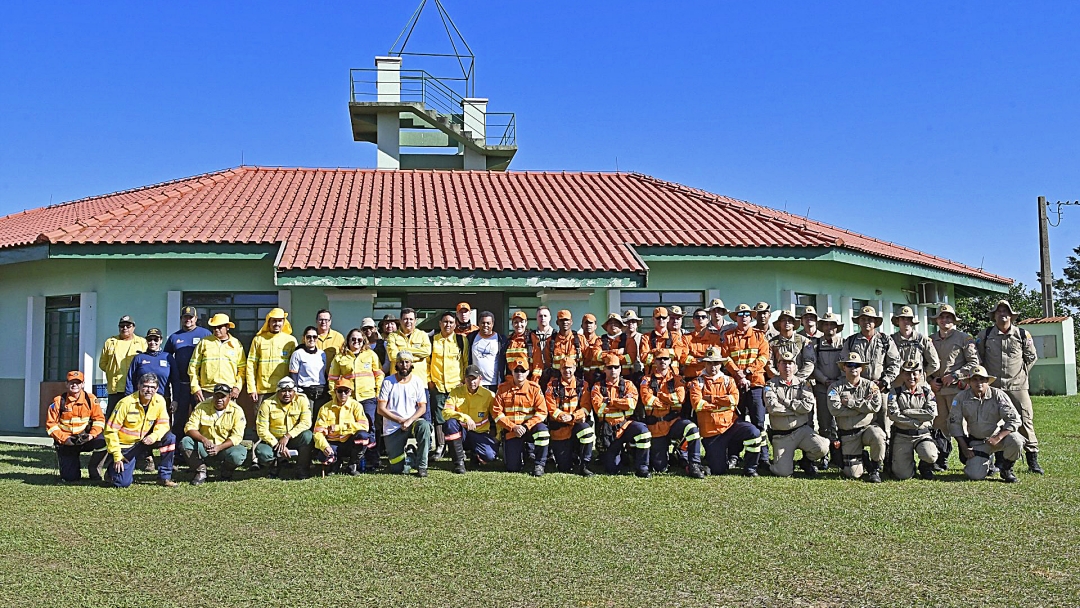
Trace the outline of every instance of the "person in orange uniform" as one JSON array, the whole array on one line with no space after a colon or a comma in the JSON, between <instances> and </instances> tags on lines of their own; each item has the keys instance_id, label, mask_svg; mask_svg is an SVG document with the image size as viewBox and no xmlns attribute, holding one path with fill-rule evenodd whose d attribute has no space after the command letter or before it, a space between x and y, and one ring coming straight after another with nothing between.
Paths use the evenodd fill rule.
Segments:
<instances>
[{"instance_id":1,"label":"person in orange uniform","mask_svg":"<svg viewBox=\"0 0 1080 608\"><path fill-rule=\"evenodd\" d=\"M519 363L523 363L533 371L536 367L532 359L536 340L532 331L528 329L528 317L525 312L518 310L511 315L511 322L512 332L506 337L505 363L506 377L500 380L506 381L511 378L510 371ZM540 366L542 372L542 362L538 362ZM535 382L539 377L532 377Z\"/></svg>"},{"instance_id":2,"label":"person in orange uniform","mask_svg":"<svg viewBox=\"0 0 1080 608\"><path fill-rule=\"evenodd\" d=\"M550 436L548 428L542 421L548 416L544 397L539 385L529 380L529 368L519 361L511 371L511 380L504 382L498 386L491 410L491 415L497 425L502 431L505 468L509 472L520 472L523 468L524 443L532 443L534 447L534 465L530 474L538 477L543 475L547 459Z\"/></svg>"},{"instance_id":3,"label":"person in orange uniform","mask_svg":"<svg viewBox=\"0 0 1080 608\"><path fill-rule=\"evenodd\" d=\"M692 364L695 360L690 356L688 344L681 332L677 333L669 330L668 320L670 316L666 307L658 307L653 310L654 329L650 332L643 335L639 345L639 354L643 367L644 377L653 374L652 365L655 352L671 349L675 355L672 366L676 373L679 373L680 367Z\"/></svg>"},{"instance_id":4,"label":"person in orange uniform","mask_svg":"<svg viewBox=\"0 0 1080 608\"><path fill-rule=\"evenodd\" d=\"M564 473L568 473L575 469L578 474L585 477L594 476L589 468L592 458L595 434L586 403L587 399L581 399L585 393L585 383L576 377L576 362L567 359L562 366L560 376L549 383L545 395L551 439L551 445L558 471Z\"/></svg>"},{"instance_id":5,"label":"person in orange uniform","mask_svg":"<svg viewBox=\"0 0 1080 608\"><path fill-rule=\"evenodd\" d=\"M600 356L611 354L618 356L622 364L622 377L632 380L631 376L633 364L628 348L631 344L629 336L624 332L625 323L619 313L611 313L602 326L606 333L600 336Z\"/></svg>"},{"instance_id":6,"label":"person in orange uniform","mask_svg":"<svg viewBox=\"0 0 1080 608\"><path fill-rule=\"evenodd\" d=\"M584 350L584 357L582 361L584 377L587 382L592 383L602 379L601 361L602 349L600 336L596 334L597 324L596 318L591 312L582 316L580 333Z\"/></svg>"},{"instance_id":7,"label":"person in orange uniform","mask_svg":"<svg viewBox=\"0 0 1080 608\"><path fill-rule=\"evenodd\" d=\"M68 390L54 399L48 410L46 420L46 428L49 435L54 441L54 445L57 452L61 480L66 482L77 481L81 478L81 467L79 455L83 452L94 452L88 469L91 481L101 481L101 476L97 473L98 465L106 456L103 432L105 425L105 418L97 399L83 390L84 376L81 371L68 371L66 378Z\"/></svg>"},{"instance_id":8,"label":"person in orange uniform","mask_svg":"<svg viewBox=\"0 0 1080 608\"><path fill-rule=\"evenodd\" d=\"M470 304L466 302L460 302L456 308L456 326L454 330L457 335L465 336L474 332L479 331L479 327L471 322L472 314L472 308Z\"/></svg>"},{"instance_id":9,"label":"person in orange uniform","mask_svg":"<svg viewBox=\"0 0 1080 608\"><path fill-rule=\"evenodd\" d=\"M729 471L730 459L745 450L743 461L745 476L758 477L757 470L761 448L764 444L760 430L752 424L739 420L736 412L740 397L736 381L723 373L723 366L730 360L714 347L708 350L702 360L707 365L702 375L690 383L690 402L696 414L706 458L711 474L722 475Z\"/></svg>"},{"instance_id":10,"label":"person in orange uniform","mask_svg":"<svg viewBox=\"0 0 1080 608\"><path fill-rule=\"evenodd\" d=\"M604 450L602 458L605 470L609 474L618 474L621 466L627 460L623 455L632 456L636 476L646 478L650 477L648 458L651 447L651 435L645 423L633 419L638 400L638 391L632 382L621 377L622 364L616 356L608 355L603 358L605 380L593 385L589 393L589 407L595 414L600 443Z\"/></svg>"},{"instance_id":11,"label":"person in orange uniform","mask_svg":"<svg viewBox=\"0 0 1080 608\"><path fill-rule=\"evenodd\" d=\"M693 314L694 330L686 336L689 353L696 361L684 367L681 371L684 379L689 380L695 378L701 374L705 366L700 360L709 347L721 347L721 334L710 326L710 312L703 308L699 308Z\"/></svg>"},{"instance_id":12,"label":"person in orange uniform","mask_svg":"<svg viewBox=\"0 0 1080 608\"><path fill-rule=\"evenodd\" d=\"M563 360L571 357L580 364L584 359L586 353L582 336L572 330L573 319L570 311L564 309L557 312L556 321L559 330L546 340L546 344L542 349L537 343L534 347L534 373L536 362L546 362L541 374L539 383L542 388L546 388L549 381L559 375ZM579 379L583 379L583 370L579 367L576 373Z\"/></svg>"},{"instance_id":13,"label":"person in orange uniform","mask_svg":"<svg viewBox=\"0 0 1080 608\"><path fill-rule=\"evenodd\" d=\"M685 464L687 475L702 480L705 476L700 464L701 448L699 429L694 422L682 418L681 414L687 395L687 389L681 377L674 373L670 364L674 353L669 351L655 353L652 375L641 380L639 392L645 421L651 434L650 469L655 472L665 472L669 464L669 448L674 441L677 460Z\"/></svg>"},{"instance_id":14,"label":"person in orange uniform","mask_svg":"<svg viewBox=\"0 0 1080 608\"><path fill-rule=\"evenodd\" d=\"M755 310L746 304L741 304L728 315L736 322L736 326L722 334L721 343L721 354L727 359L726 367L736 384L739 392L739 418L748 417L751 424L758 429L759 434L765 430L766 413L763 396L765 381L765 372L770 360L770 346L763 331L754 327ZM761 461L767 464L769 460L767 444L760 456Z\"/></svg>"}]
</instances>

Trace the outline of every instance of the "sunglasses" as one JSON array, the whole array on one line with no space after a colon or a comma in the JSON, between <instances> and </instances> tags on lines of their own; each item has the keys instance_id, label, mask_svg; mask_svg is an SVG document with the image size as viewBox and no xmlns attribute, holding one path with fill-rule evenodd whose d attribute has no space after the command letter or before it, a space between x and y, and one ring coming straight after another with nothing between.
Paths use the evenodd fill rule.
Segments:
<instances>
[{"instance_id":1,"label":"sunglasses","mask_svg":"<svg viewBox=\"0 0 1080 608\"><path fill-rule=\"evenodd\" d=\"M521 368L517 368L513 370L513 373L518 374L522 374L527 373L528 370Z\"/></svg>"},{"instance_id":2,"label":"sunglasses","mask_svg":"<svg viewBox=\"0 0 1080 608\"><path fill-rule=\"evenodd\" d=\"M336 393L341 394L347 394L351 392L351 389L345 388L339 388L335 390Z\"/></svg>"},{"instance_id":3,"label":"sunglasses","mask_svg":"<svg viewBox=\"0 0 1080 608\"><path fill-rule=\"evenodd\" d=\"M659 362L660 361L669 361L671 360L670 357L656 357L655 360Z\"/></svg>"},{"instance_id":4,"label":"sunglasses","mask_svg":"<svg viewBox=\"0 0 1080 608\"><path fill-rule=\"evenodd\" d=\"M358 342L362 342L361 338L352 337L347 340L351 343L354 342L360 343Z\"/></svg>"},{"instance_id":5,"label":"sunglasses","mask_svg":"<svg viewBox=\"0 0 1080 608\"><path fill-rule=\"evenodd\" d=\"M668 316L654 316L653 318L656 320L664 320L668 319Z\"/></svg>"},{"instance_id":6,"label":"sunglasses","mask_svg":"<svg viewBox=\"0 0 1080 608\"><path fill-rule=\"evenodd\" d=\"M753 313L751 312L740 312L735 316L742 317L749 317L753 315Z\"/></svg>"},{"instance_id":7,"label":"sunglasses","mask_svg":"<svg viewBox=\"0 0 1080 608\"><path fill-rule=\"evenodd\" d=\"M700 314L695 314L694 317L696 319L708 319L708 315Z\"/></svg>"},{"instance_id":8,"label":"sunglasses","mask_svg":"<svg viewBox=\"0 0 1080 608\"><path fill-rule=\"evenodd\" d=\"M610 370L621 369L621 366L616 365L614 366L605 366L605 370L606 369Z\"/></svg>"},{"instance_id":9,"label":"sunglasses","mask_svg":"<svg viewBox=\"0 0 1080 608\"><path fill-rule=\"evenodd\" d=\"M162 341L162 337L153 336L146 338L147 343L148 342L158 342Z\"/></svg>"},{"instance_id":10,"label":"sunglasses","mask_svg":"<svg viewBox=\"0 0 1080 608\"><path fill-rule=\"evenodd\" d=\"M305 334L304 339L310 339L314 340L318 338L318 336L316 335L306 335Z\"/></svg>"},{"instance_id":11,"label":"sunglasses","mask_svg":"<svg viewBox=\"0 0 1080 608\"><path fill-rule=\"evenodd\" d=\"M859 369L863 366L859 364L846 364L847 369Z\"/></svg>"}]
</instances>

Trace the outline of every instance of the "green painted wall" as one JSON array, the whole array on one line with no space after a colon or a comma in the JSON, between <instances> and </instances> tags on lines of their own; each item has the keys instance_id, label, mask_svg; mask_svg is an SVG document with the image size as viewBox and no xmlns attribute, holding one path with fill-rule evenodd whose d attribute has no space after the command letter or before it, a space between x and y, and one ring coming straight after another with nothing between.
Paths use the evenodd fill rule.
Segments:
<instances>
[{"instance_id":1,"label":"green painted wall","mask_svg":"<svg viewBox=\"0 0 1080 608\"><path fill-rule=\"evenodd\" d=\"M1041 336L1055 336L1057 341L1057 357L1046 357L1044 351L1029 374L1029 390L1034 394L1073 395L1077 394L1077 369L1072 318L1063 323L1044 323L1023 325L1023 329L1036 339Z\"/></svg>"}]
</instances>

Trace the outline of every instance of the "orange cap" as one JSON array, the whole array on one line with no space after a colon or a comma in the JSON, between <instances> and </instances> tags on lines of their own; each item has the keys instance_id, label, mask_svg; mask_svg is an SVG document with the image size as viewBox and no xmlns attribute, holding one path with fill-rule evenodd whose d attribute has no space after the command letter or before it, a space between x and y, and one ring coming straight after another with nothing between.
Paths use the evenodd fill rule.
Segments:
<instances>
[{"instance_id":1,"label":"orange cap","mask_svg":"<svg viewBox=\"0 0 1080 608\"><path fill-rule=\"evenodd\" d=\"M85 382L84 374L80 371L74 370L76 371L69 371L66 377L68 382L74 381Z\"/></svg>"},{"instance_id":2,"label":"orange cap","mask_svg":"<svg viewBox=\"0 0 1080 608\"><path fill-rule=\"evenodd\" d=\"M661 316L668 316L668 309L663 306L654 308L653 313L654 316L660 315Z\"/></svg>"},{"instance_id":3,"label":"orange cap","mask_svg":"<svg viewBox=\"0 0 1080 608\"><path fill-rule=\"evenodd\" d=\"M457 306L456 310L460 312L461 311L470 311L472 310L470 304L466 302L462 302L457 305Z\"/></svg>"},{"instance_id":4,"label":"orange cap","mask_svg":"<svg viewBox=\"0 0 1080 608\"><path fill-rule=\"evenodd\" d=\"M582 322L589 322L596 323L596 316L591 313L586 313L582 318Z\"/></svg>"},{"instance_id":5,"label":"orange cap","mask_svg":"<svg viewBox=\"0 0 1080 608\"><path fill-rule=\"evenodd\" d=\"M613 366L617 367L621 367L621 363L619 358L617 355L609 353L602 357L602 362L605 367Z\"/></svg>"},{"instance_id":6,"label":"orange cap","mask_svg":"<svg viewBox=\"0 0 1080 608\"><path fill-rule=\"evenodd\" d=\"M528 318L525 312L518 310L513 313L511 319L514 320L520 319L528 322Z\"/></svg>"},{"instance_id":7,"label":"orange cap","mask_svg":"<svg viewBox=\"0 0 1080 608\"><path fill-rule=\"evenodd\" d=\"M562 319L572 320L572 314L568 309L563 309L558 311L556 318L558 320L564 320Z\"/></svg>"}]
</instances>

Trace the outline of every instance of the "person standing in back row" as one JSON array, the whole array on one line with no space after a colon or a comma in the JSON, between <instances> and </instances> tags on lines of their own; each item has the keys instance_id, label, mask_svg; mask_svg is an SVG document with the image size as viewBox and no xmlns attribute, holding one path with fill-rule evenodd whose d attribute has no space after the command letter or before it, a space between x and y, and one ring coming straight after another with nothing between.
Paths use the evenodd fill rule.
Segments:
<instances>
[{"instance_id":1,"label":"person standing in back row","mask_svg":"<svg viewBox=\"0 0 1080 608\"><path fill-rule=\"evenodd\" d=\"M114 407L127 394L125 391L128 371L131 363L137 353L145 352L147 347L145 339L135 334L135 324L130 316L125 315L120 318L118 325L118 335L108 338L105 342L99 358L99 369L104 373L108 394L106 417L110 417Z\"/></svg>"},{"instance_id":2,"label":"person standing in back row","mask_svg":"<svg viewBox=\"0 0 1080 608\"><path fill-rule=\"evenodd\" d=\"M939 454L935 470L942 471L946 469L952 445L948 419L950 406L955 395L960 392L960 383L980 362L974 338L968 334L956 328L957 319L955 310L952 306L945 304L939 307L937 316L933 319L940 329L930 337L939 357L940 368L931 375L930 381L937 403L937 415L934 421L933 435Z\"/></svg>"},{"instance_id":3,"label":"person standing in back row","mask_svg":"<svg viewBox=\"0 0 1080 608\"><path fill-rule=\"evenodd\" d=\"M181 309L180 320L180 329L169 336L162 350L172 356L172 378L173 399L176 405L172 418L171 431L176 438L184 437L184 428L193 408L198 402L193 400L191 380L188 374L189 365L196 348L201 341L212 337L211 331L198 325L198 312L194 306L186 306Z\"/></svg>"},{"instance_id":4,"label":"person standing in back row","mask_svg":"<svg viewBox=\"0 0 1080 608\"><path fill-rule=\"evenodd\" d=\"M1000 300L993 311L993 325L981 331L975 341L980 360L994 380L992 386L1003 390L1019 414L1021 422L1019 432L1024 439L1024 446L1029 472L1042 475L1043 471L1038 461L1039 443L1034 430L1032 404L1029 393L1029 373L1038 358L1031 335L1016 325L1018 315L1007 300Z\"/></svg>"}]
</instances>

